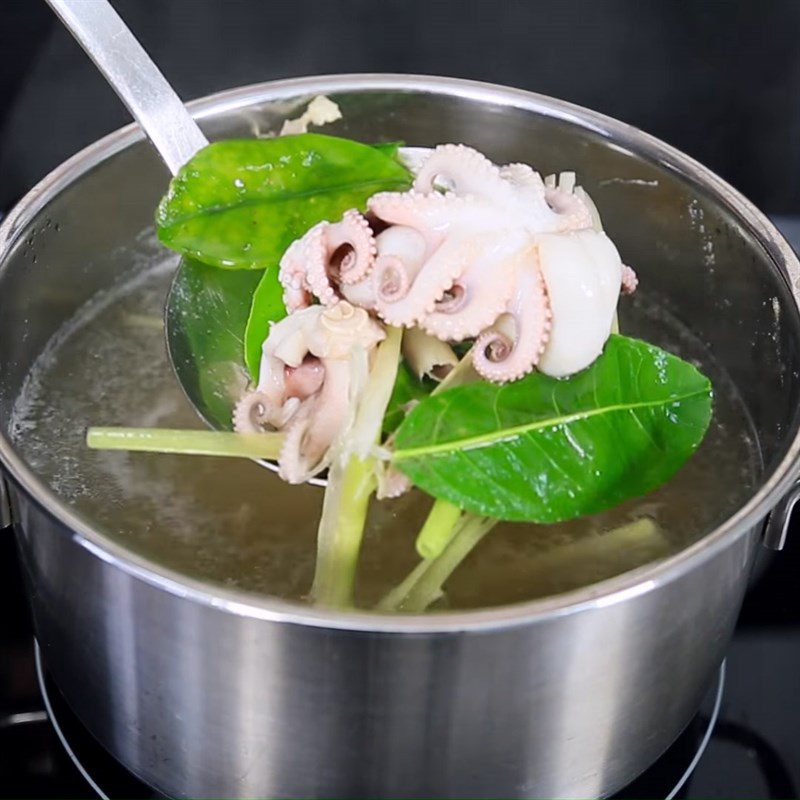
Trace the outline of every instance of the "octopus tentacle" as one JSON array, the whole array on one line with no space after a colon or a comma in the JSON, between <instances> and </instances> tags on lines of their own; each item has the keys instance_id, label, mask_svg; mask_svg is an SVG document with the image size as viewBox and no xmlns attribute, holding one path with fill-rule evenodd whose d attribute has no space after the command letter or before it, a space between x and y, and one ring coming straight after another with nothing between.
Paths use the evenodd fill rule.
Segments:
<instances>
[{"instance_id":1,"label":"octopus tentacle","mask_svg":"<svg viewBox=\"0 0 800 800\"><path fill-rule=\"evenodd\" d=\"M495 377L496 364L501 363L507 360L514 347L514 332L509 325L503 326L504 319L500 316L493 327L487 329L478 336L474 344L472 354L473 365L477 373L482 377L488 380L501 381Z\"/></svg>"},{"instance_id":2,"label":"octopus tentacle","mask_svg":"<svg viewBox=\"0 0 800 800\"><path fill-rule=\"evenodd\" d=\"M581 198L572 191L562 186L546 188L545 193L546 202L562 221L564 230L578 230L586 228L592 228L594 220L591 211Z\"/></svg>"},{"instance_id":3,"label":"octopus tentacle","mask_svg":"<svg viewBox=\"0 0 800 800\"><path fill-rule=\"evenodd\" d=\"M349 411L347 402L350 372L349 363L344 359L328 360L325 369L325 380L320 391L307 403L303 405L287 427L285 440L279 456L279 473L289 483L302 483L325 466L325 458L336 438L340 434L343 421Z\"/></svg>"},{"instance_id":4,"label":"octopus tentacle","mask_svg":"<svg viewBox=\"0 0 800 800\"><path fill-rule=\"evenodd\" d=\"M450 238L424 264L423 268L403 286L396 289L389 284L396 279L406 281L408 275L401 270L402 265L394 261L384 262L379 258L376 267L376 286L377 292L376 309L383 320L392 326L411 326L428 314L434 311L436 303L461 275L468 262L463 242Z\"/></svg>"},{"instance_id":5,"label":"octopus tentacle","mask_svg":"<svg viewBox=\"0 0 800 800\"><path fill-rule=\"evenodd\" d=\"M307 253L310 239L314 237L314 227L301 238L293 242L286 251L281 259L279 269L279 280L284 289L283 296L284 305L290 314L297 310L308 307L311 303L311 297L306 279Z\"/></svg>"},{"instance_id":6,"label":"octopus tentacle","mask_svg":"<svg viewBox=\"0 0 800 800\"><path fill-rule=\"evenodd\" d=\"M629 295L636 291L638 284L638 277L635 271L630 266L622 265L621 288L623 293Z\"/></svg>"},{"instance_id":7,"label":"octopus tentacle","mask_svg":"<svg viewBox=\"0 0 800 800\"><path fill-rule=\"evenodd\" d=\"M378 471L377 478L377 489L376 493L377 499L393 499L399 497L409 491L413 485L410 479L390 463Z\"/></svg>"},{"instance_id":8,"label":"octopus tentacle","mask_svg":"<svg viewBox=\"0 0 800 800\"><path fill-rule=\"evenodd\" d=\"M422 264L407 264L399 256L388 254L379 257L376 261L376 266L373 284L379 301L387 303L394 302L406 296Z\"/></svg>"},{"instance_id":9,"label":"octopus tentacle","mask_svg":"<svg viewBox=\"0 0 800 800\"><path fill-rule=\"evenodd\" d=\"M391 225L409 227L418 231L425 239L429 248L433 249L443 242L446 231L452 224L455 212L466 209L468 199L451 195L442 195L438 193L424 194L412 190L407 192L382 192L374 194L368 201L369 210L378 220Z\"/></svg>"},{"instance_id":10,"label":"octopus tentacle","mask_svg":"<svg viewBox=\"0 0 800 800\"><path fill-rule=\"evenodd\" d=\"M269 404L274 407L281 406L285 399L285 378L283 362L274 355L272 348L268 349L262 345L262 356L260 364L258 390Z\"/></svg>"},{"instance_id":11,"label":"octopus tentacle","mask_svg":"<svg viewBox=\"0 0 800 800\"><path fill-rule=\"evenodd\" d=\"M311 294L315 295L325 305L330 305L338 300L338 296L332 283L329 278L326 266L327 259L326 232L329 225L326 221L314 226L302 237L291 244L281 260L279 271L279 280L284 288L283 301L289 313L308 307L311 303Z\"/></svg>"},{"instance_id":12,"label":"octopus tentacle","mask_svg":"<svg viewBox=\"0 0 800 800\"><path fill-rule=\"evenodd\" d=\"M599 233L603 233L603 227L601 218L598 210L593 200L586 190L581 186L574 187L574 193L585 205L592 219L592 229Z\"/></svg>"},{"instance_id":13,"label":"octopus tentacle","mask_svg":"<svg viewBox=\"0 0 800 800\"><path fill-rule=\"evenodd\" d=\"M284 440L278 457L279 475L289 483L302 483L313 472L310 468L310 460L303 454L303 441L309 427L312 411L310 404L300 408L288 425L283 428Z\"/></svg>"},{"instance_id":14,"label":"octopus tentacle","mask_svg":"<svg viewBox=\"0 0 800 800\"><path fill-rule=\"evenodd\" d=\"M253 390L242 397L234 408L232 419L234 431L242 433L257 433L266 430L283 428L292 417L301 405L301 400L296 397L288 398L284 403L274 404L265 393L258 390Z\"/></svg>"},{"instance_id":15,"label":"octopus tentacle","mask_svg":"<svg viewBox=\"0 0 800 800\"><path fill-rule=\"evenodd\" d=\"M327 257L327 273L342 285L351 285L363 280L372 268L377 248L374 235L366 218L355 209L345 212L341 221L328 227L326 233Z\"/></svg>"},{"instance_id":16,"label":"octopus tentacle","mask_svg":"<svg viewBox=\"0 0 800 800\"><path fill-rule=\"evenodd\" d=\"M428 249L426 240L420 232L408 226L396 225L381 233L377 238L377 257L373 271L373 289L375 293L375 306L380 301L391 303L398 301L405 297L425 261Z\"/></svg>"},{"instance_id":17,"label":"octopus tentacle","mask_svg":"<svg viewBox=\"0 0 800 800\"><path fill-rule=\"evenodd\" d=\"M320 310L315 307L296 311L271 327L269 335L262 345L262 354L259 370L258 391L263 393L271 408L280 408L287 399L285 365L296 367L300 365L307 352L304 330L314 322Z\"/></svg>"},{"instance_id":18,"label":"octopus tentacle","mask_svg":"<svg viewBox=\"0 0 800 800\"><path fill-rule=\"evenodd\" d=\"M415 229L425 238L429 252L433 252L447 238L455 232L484 232L513 227L516 221L522 224L525 215L520 212L518 198L513 198L505 204L474 196L458 196L454 194L422 194L412 190L408 192L384 192L374 195L369 201L370 211L376 218L393 226L403 226ZM554 216L542 198L541 205L548 215Z\"/></svg>"},{"instance_id":19,"label":"octopus tentacle","mask_svg":"<svg viewBox=\"0 0 800 800\"><path fill-rule=\"evenodd\" d=\"M548 204L547 200L549 189L557 189L554 175L544 180L540 174L527 164L511 163L500 168L500 174L512 191L505 212L518 221L519 225L526 228L532 233L563 230L566 225L572 224L572 218L566 219L561 212ZM567 178L563 187L568 194L573 189ZM574 185L574 173L562 173L562 175L572 175ZM561 196L557 192L556 201Z\"/></svg>"},{"instance_id":20,"label":"octopus tentacle","mask_svg":"<svg viewBox=\"0 0 800 800\"><path fill-rule=\"evenodd\" d=\"M473 364L477 372L487 380L503 383L521 378L535 367L547 344L551 322L551 315L544 280L537 266L529 262L519 269L513 296L507 308L507 312L498 319L494 327L486 330L477 338L473 351Z\"/></svg>"},{"instance_id":21,"label":"octopus tentacle","mask_svg":"<svg viewBox=\"0 0 800 800\"><path fill-rule=\"evenodd\" d=\"M504 310L511 297L514 286L514 274L518 259L514 255L503 252L493 259L489 248L485 248L484 253L476 258L463 273L446 291L443 297L436 303L432 312L424 316L420 323L424 330L437 338L448 341L458 341L478 335L482 330L491 325Z\"/></svg>"},{"instance_id":22,"label":"octopus tentacle","mask_svg":"<svg viewBox=\"0 0 800 800\"><path fill-rule=\"evenodd\" d=\"M263 392L253 391L244 395L235 406L233 416L233 430L240 433L255 433L262 432L268 423L268 409L271 405L269 399Z\"/></svg>"},{"instance_id":23,"label":"octopus tentacle","mask_svg":"<svg viewBox=\"0 0 800 800\"><path fill-rule=\"evenodd\" d=\"M354 284L365 279L373 265L376 248L375 241L368 222L357 210L350 210L344 214L341 221L333 224L326 222L318 223L302 237L291 244L280 262L279 279L284 288L284 303L290 314L311 304L312 296L316 296L323 305L332 306L341 299L340 286Z\"/></svg>"},{"instance_id":24,"label":"octopus tentacle","mask_svg":"<svg viewBox=\"0 0 800 800\"><path fill-rule=\"evenodd\" d=\"M446 144L436 147L426 161L421 165L413 185L415 191L425 193L434 192L437 188L437 183L447 190L459 195L471 194L477 196L489 197L507 191L507 186L501 176L499 168L480 152L462 144Z\"/></svg>"},{"instance_id":25,"label":"octopus tentacle","mask_svg":"<svg viewBox=\"0 0 800 800\"><path fill-rule=\"evenodd\" d=\"M540 174L527 164L519 163L514 162L500 167L500 174L502 178L517 187L535 191L542 197L544 193L544 183Z\"/></svg>"},{"instance_id":26,"label":"octopus tentacle","mask_svg":"<svg viewBox=\"0 0 800 800\"><path fill-rule=\"evenodd\" d=\"M340 287L340 291L344 299L354 306L362 308L367 311L371 312L375 310L376 296L374 277L372 270L369 275L359 282L351 284L344 284Z\"/></svg>"},{"instance_id":27,"label":"octopus tentacle","mask_svg":"<svg viewBox=\"0 0 800 800\"><path fill-rule=\"evenodd\" d=\"M487 302L475 298L480 295L482 282L471 280L462 283L457 281L445 294L446 302L439 301L432 313L423 317L420 324L427 333L444 341L460 342L467 338L473 337L488 326L492 324L503 311L511 292L512 285L507 282L498 281L497 289L502 289L487 296ZM452 297L455 293L455 297L461 296L459 303L453 305L448 296ZM493 279L487 275L487 283Z\"/></svg>"},{"instance_id":28,"label":"octopus tentacle","mask_svg":"<svg viewBox=\"0 0 800 800\"><path fill-rule=\"evenodd\" d=\"M339 297L329 271L329 250L327 244L327 236L330 224L323 221L305 236L310 234L306 256L306 269L305 278L309 289L325 307L338 303Z\"/></svg>"}]
</instances>

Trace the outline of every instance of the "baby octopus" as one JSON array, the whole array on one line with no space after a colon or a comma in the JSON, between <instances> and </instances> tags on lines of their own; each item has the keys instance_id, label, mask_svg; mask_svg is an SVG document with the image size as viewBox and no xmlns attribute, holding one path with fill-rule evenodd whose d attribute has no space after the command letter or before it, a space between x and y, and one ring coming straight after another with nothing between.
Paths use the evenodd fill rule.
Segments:
<instances>
[{"instance_id":1,"label":"baby octopus","mask_svg":"<svg viewBox=\"0 0 800 800\"><path fill-rule=\"evenodd\" d=\"M600 353L610 332L621 286L635 287L635 276L621 264L616 248L606 235L594 227L592 209L567 177L557 185L546 186L540 175L524 163L498 167L476 151L459 144L439 146L422 165L410 192L377 194L369 202L370 213L403 232L409 243L415 236L419 246L413 257L382 258L380 246L374 269L377 314L393 325L417 325L439 338L454 341L474 338L473 363L483 378L502 383L518 379L535 367L552 376L566 376L587 367Z\"/></svg>"},{"instance_id":2,"label":"baby octopus","mask_svg":"<svg viewBox=\"0 0 800 800\"><path fill-rule=\"evenodd\" d=\"M583 190L576 189L572 172L546 182L529 166L522 164L496 165L473 148L449 144L436 147L418 169L411 191L378 193L368 201L368 217L349 210L338 224L321 223L292 245L282 259L280 275L288 309L304 308L315 296L326 306L345 300L366 309L391 326L417 327L445 342L475 339L472 356L475 369L486 379L498 382L517 380L535 368L559 378L586 368L600 353L610 333L620 290L630 292L636 288L635 272L622 264L615 246L600 228L593 205Z\"/></svg>"},{"instance_id":3,"label":"baby octopus","mask_svg":"<svg viewBox=\"0 0 800 800\"><path fill-rule=\"evenodd\" d=\"M260 432L267 428L283 431L286 437L279 458L280 475L290 483L300 483L327 466L327 457L335 440L347 430L355 401L359 397L368 376L369 362L377 344L385 337L384 329L364 310L343 300L330 307L315 305L298 310L272 326L263 346L258 385L241 399L234 411L234 430L241 432Z\"/></svg>"}]
</instances>

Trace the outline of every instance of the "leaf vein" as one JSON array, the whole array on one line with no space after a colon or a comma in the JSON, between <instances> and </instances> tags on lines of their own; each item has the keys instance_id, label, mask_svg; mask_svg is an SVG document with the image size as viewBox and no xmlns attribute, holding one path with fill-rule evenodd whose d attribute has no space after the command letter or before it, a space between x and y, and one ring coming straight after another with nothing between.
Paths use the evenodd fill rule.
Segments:
<instances>
[{"instance_id":1,"label":"leaf vein","mask_svg":"<svg viewBox=\"0 0 800 800\"><path fill-rule=\"evenodd\" d=\"M663 406L667 403L681 402L706 394L707 390L699 390L685 394L651 400L607 405L592 409L587 409L558 417L553 417L457 440L451 440L422 446L396 449L392 459L398 461L457 450L465 450L485 447L504 440L513 439L530 432L616 412ZM440 412L435 429L438 436L439 428L447 407ZM447 398L451 403L453 398Z\"/></svg>"}]
</instances>

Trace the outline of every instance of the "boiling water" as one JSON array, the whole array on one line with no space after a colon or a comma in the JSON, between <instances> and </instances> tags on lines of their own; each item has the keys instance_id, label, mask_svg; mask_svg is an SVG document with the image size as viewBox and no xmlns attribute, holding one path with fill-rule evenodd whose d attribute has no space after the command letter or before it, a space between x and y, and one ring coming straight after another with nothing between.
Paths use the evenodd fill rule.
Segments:
<instances>
[{"instance_id":1,"label":"boiling water","mask_svg":"<svg viewBox=\"0 0 800 800\"><path fill-rule=\"evenodd\" d=\"M83 441L88 425L201 427L169 367L162 324L163 304L175 264L172 258L94 300L54 338L33 369L16 404L10 433L29 464L62 498L107 535L137 553L193 577L254 592L301 600L308 591L313 575L316 527L321 508L322 488L286 485L268 470L246 460L87 450ZM758 455L744 409L730 381L688 331L640 293L623 301L622 324L624 332L652 341L700 365L715 386L715 420L699 451L668 484L652 494L594 517L557 525L500 524L481 542L448 581L441 607L462 608L503 604L561 592L620 573L674 552L702 536L737 508L751 492L759 468ZM414 492L397 500L372 504L357 581L357 604L368 608L417 564L413 543L430 503ZM614 531L644 516L656 522L657 532Z\"/></svg>"}]
</instances>

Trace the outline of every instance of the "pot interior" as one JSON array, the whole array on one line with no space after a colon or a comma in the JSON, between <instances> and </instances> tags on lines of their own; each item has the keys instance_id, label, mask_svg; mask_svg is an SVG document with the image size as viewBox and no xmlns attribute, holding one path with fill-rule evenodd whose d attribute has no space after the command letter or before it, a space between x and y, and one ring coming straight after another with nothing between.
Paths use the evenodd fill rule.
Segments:
<instances>
[{"instance_id":1,"label":"pot interior","mask_svg":"<svg viewBox=\"0 0 800 800\"><path fill-rule=\"evenodd\" d=\"M464 88L454 94L447 81L406 82L395 88L348 87L346 78L329 95L340 105L344 118L324 131L370 142L402 140L410 145L430 146L450 141L473 145L498 162L527 161L544 174L573 169L599 208L607 232L640 276L640 292L620 302L620 328L695 361L715 383L715 422L700 450L672 481L651 495L595 517L555 526L502 525L483 541L449 582L441 608L462 608L518 602L584 586L678 551L709 533L750 499L785 454L796 430L800 331L797 306L780 262L780 249L757 233L760 223L744 217L735 200L698 181L693 167L629 128L535 96ZM168 367L162 325L163 304L177 260L154 240L151 217L169 177L147 143L138 141L86 168L78 162L64 186L31 215L23 214L9 241L0 273L0 425L31 472L98 532L152 561L208 583L300 600L310 585L321 490L312 486L291 487L252 462L160 455L90 452L82 444L87 425L200 426ZM428 508L417 494L373 508L358 581L358 603L368 608L416 564L412 541ZM272 132L326 84L278 91L265 86L205 105L203 127L212 139ZM658 525L626 526L644 518Z\"/></svg>"}]
</instances>

